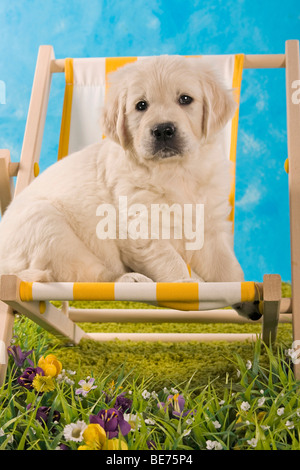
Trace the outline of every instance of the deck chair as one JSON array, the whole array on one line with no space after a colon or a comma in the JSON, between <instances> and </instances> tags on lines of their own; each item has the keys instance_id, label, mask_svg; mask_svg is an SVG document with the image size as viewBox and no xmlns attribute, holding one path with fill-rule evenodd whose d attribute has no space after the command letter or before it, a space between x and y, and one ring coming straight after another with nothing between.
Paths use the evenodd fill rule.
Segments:
<instances>
[{"instance_id":1,"label":"deck chair","mask_svg":"<svg viewBox=\"0 0 300 470\"><path fill-rule=\"evenodd\" d=\"M275 341L278 322L292 321L294 342L300 340L300 262L300 227L300 132L300 108L293 103L292 96L300 77L298 40L286 41L286 54L264 55L250 55L202 56L199 60L213 60L224 76L228 85L236 90L236 99L239 100L243 68L286 68L287 125L288 137L288 160L292 269L292 299L281 299L281 277L276 274L265 274L262 283L251 282L233 283L51 283L25 282L12 275L2 275L0 288L0 381L4 382L7 360L6 349L11 339L15 312L25 315L48 331L65 340L78 344L83 337L106 342L117 338L123 340L169 341L256 340L257 334L156 334L86 333L76 324L80 322L187 322L243 323L248 322L229 307L240 301L260 301L262 315L262 340L268 344ZM39 50L21 156L20 163L11 163L8 149L0 151L0 197L2 214L14 196L20 193L39 173L39 160L52 76L57 73L65 73L66 83L58 155L58 159L65 158L74 151L103 138L98 125L99 109L105 95L107 74L128 62L147 58L135 58L55 59L53 48L49 46L41 46ZM153 304L165 307L160 309L80 309L69 306L71 300L128 300ZM230 201L232 206L231 219L234 223L235 155L236 151L238 111L224 131L224 144L233 167ZM87 109L94 122L85 128ZM295 363L295 375L300 380L300 366ZM51 301L62 301L62 308L56 308ZM16 179L15 190L12 183L15 175Z\"/></svg>"}]
</instances>

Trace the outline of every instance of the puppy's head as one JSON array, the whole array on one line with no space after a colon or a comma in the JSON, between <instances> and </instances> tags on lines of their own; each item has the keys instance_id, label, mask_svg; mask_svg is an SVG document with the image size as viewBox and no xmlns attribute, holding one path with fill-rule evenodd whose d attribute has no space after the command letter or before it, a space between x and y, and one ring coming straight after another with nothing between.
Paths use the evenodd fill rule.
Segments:
<instances>
[{"instance_id":1,"label":"puppy's head","mask_svg":"<svg viewBox=\"0 0 300 470\"><path fill-rule=\"evenodd\" d=\"M107 98L102 117L102 125L104 134L118 143L125 149L130 149L141 161L168 161L181 159L186 155L198 149L201 144L213 138L225 125L233 115L237 106L231 90L227 90L215 73L208 69L204 61L176 56L161 56L139 60L122 68L112 74Z\"/></svg>"}]
</instances>

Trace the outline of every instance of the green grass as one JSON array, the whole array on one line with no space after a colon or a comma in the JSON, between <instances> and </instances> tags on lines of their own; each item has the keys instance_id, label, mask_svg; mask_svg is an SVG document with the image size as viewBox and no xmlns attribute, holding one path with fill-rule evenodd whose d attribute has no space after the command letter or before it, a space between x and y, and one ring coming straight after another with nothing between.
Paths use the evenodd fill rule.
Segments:
<instances>
[{"instance_id":1,"label":"green grass","mask_svg":"<svg viewBox=\"0 0 300 470\"><path fill-rule=\"evenodd\" d=\"M67 368L76 369L80 366L82 373L88 375L92 373L96 375L105 370L115 370L121 363L127 372L133 368L139 379L147 379L152 376L153 386L160 387L178 384L183 378L191 378L191 386L204 385L213 380L216 388L223 388L223 381L226 376L234 373L233 359L237 353L246 361L253 356L253 345L244 342L224 343L217 342L205 343L152 343L128 341L124 342L118 341L106 343L100 343L87 340L83 340L78 347L64 348L57 342L60 351L60 356ZM229 324L153 323L138 324L122 323L100 323L96 324L80 323L81 328L88 332L122 332L193 333L250 333L259 334L261 330L261 325L254 322L250 324ZM75 302L70 304L82 308L130 308L136 306L140 308L154 308L145 304L136 304L129 302L97 302L87 303ZM291 324L280 324L278 330L278 343L288 348L292 341L292 331ZM282 295L288 298L291 294L290 284L282 283ZM265 360L266 353L262 352L261 362Z\"/></svg>"},{"instance_id":2,"label":"green grass","mask_svg":"<svg viewBox=\"0 0 300 470\"><path fill-rule=\"evenodd\" d=\"M15 341L24 351L35 349L29 357L36 367L39 357L54 353L66 371L74 371L74 375L66 372L74 384L54 379L55 389L39 395L34 389L28 390L18 384L17 378L23 371L16 368L10 356L7 381L0 390L0 449L51 450L62 444L75 451L84 442L74 442L65 435L66 426L79 420L88 424L90 415L114 406L116 397L122 393L132 400L131 411L133 418L137 416L140 426L134 428L122 438L130 450L147 449L150 439L157 450L194 450L210 448L242 450L300 450L299 432L300 426L299 384L295 381L289 356L285 353L292 343L291 325L279 325L277 342L272 351L259 341L255 343L171 343L115 342L101 343L84 340L77 346L66 346L26 318L18 317L15 323ZM260 332L260 325L149 324L145 325L115 324L97 325L81 324L86 331L144 331L235 332L239 331ZM168 395L176 396L176 389L185 400L183 411L193 410L189 415L177 417L158 406L158 402L166 402ZM96 388L88 392L87 397L79 399L75 392L79 388L78 381L94 376ZM47 425L36 420L36 410L41 406L48 406L49 415ZM60 420L54 424L52 418L55 410L60 412ZM290 287L283 284L283 295L290 296ZM126 308L128 304L117 305Z\"/></svg>"}]
</instances>

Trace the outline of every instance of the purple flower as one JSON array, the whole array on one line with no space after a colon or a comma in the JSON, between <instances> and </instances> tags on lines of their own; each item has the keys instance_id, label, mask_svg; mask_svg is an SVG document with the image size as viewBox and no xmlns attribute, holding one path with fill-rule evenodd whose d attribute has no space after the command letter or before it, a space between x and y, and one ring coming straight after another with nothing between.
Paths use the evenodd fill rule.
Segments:
<instances>
[{"instance_id":1,"label":"purple flower","mask_svg":"<svg viewBox=\"0 0 300 470\"><path fill-rule=\"evenodd\" d=\"M177 393L178 394L173 395L169 395L166 402L162 402L158 403L158 408L163 408L165 412L168 410L176 417L185 416L189 414L192 414L193 412L192 410L188 410L184 412L183 411L185 404L185 400L183 396Z\"/></svg>"},{"instance_id":2,"label":"purple flower","mask_svg":"<svg viewBox=\"0 0 300 470\"><path fill-rule=\"evenodd\" d=\"M33 388L32 383L34 379L37 374L44 376L45 375L43 370L39 367L33 368L35 367L28 367L30 368L26 368L22 375L17 378L17 380L20 385L25 387L26 389L30 390Z\"/></svg>"},{"instance_id":3,"label":"purple flower","mask_svg":"<svg viewBox=\"0 0 300 470\"><path fill-rule=\"evenodd\" d=\"M46 406L42 406L38 408L36 412L36 418L41 424L46 425L49 418L51 407ZM59 421L61 416L59 412L60 411L54 410L52 419L53 423L55 421ZM28 411L31 407L31 404L30 404L26 407Z\"/></svg>"},{"instance_id":4,"label":"purple flower","mask_svg":"<svg viewBox=\"0 0 300 470\"><path fill-rule=\"evenodd\" d=\"M104 394L104 403L107 404L111 401L113 397L112 397L109 395L104 391L101 392Z\"/></svg>"},{"instance_id":5,"label":"purple flower","mask_svg":"<svg viewBox=\"0 0 300 470\"><path fill-rule=\"evenodd\" d=\"M114 408L121 411L123 413L129 412L131 409L132 404L132 400L126 397L124 392L117 396L115 403Z\"/></svg>"},{"instance_id":6,"label":"purple flower","mask_svg":"<svg viewBox=\"0 0 300 470\"><path fill-rule=\"evenodd\" d=\"M95 380L94 378L90 378L88 382L84 380L81 380L77 383L82 387L78 389L76 389L75 393L76 395L80 395L80 394L84 397L86 397L90 390L97 388L96 384L95 387L93 384Z\"/></svg>"},{"instance_id":7,"label":"purple flower","mask_svg":"<svg viewBox=\"0 0 300 470\"><path fill-rule=\"evenodd\" d=\"M150 440L146 441L148 449L151 450L156 450L156 445L154 441L153 440Z\"/></svg>"},{"instance_id":8,"label":"purple flower","mask_svg":"<svg viewBox=\"0 0 300 470\"><path fill-rule=\"evenodd\" d=\"M105 431L108 435L108 438L111 439L118 436L119 429L124 436L128 434L131 429L130 424L124 420L123 414L121 411L114 408L104 409L99 411L97 415L91 415L89 419L91 424L99 424Z\"/></svg>"},{"instance_id":9,"label":"purple flower","mask_svg":"<svg viewBox=\"0 0 300 470\"><path fill-rule=\"evenodd\" d=\"M64 444L59 444L57 450L70 450L69 447Z\"/></svg>"},{"instance_id":10,"label":"purple flower","mask_svg":"<svg viewBox=\"0 0 300 470\"><path fill-rule=\"evenodd\" d=\"M17 367L21 367L23 366L26 359L33 351L33 350L22 352L21 348L22 347L13 345L14 346L9 346L7 349L8 354L12 356L15 363ZM33 362L32 361L28 359L29 362L31 366L33 366Z\"/></svg>"}]
</instances>

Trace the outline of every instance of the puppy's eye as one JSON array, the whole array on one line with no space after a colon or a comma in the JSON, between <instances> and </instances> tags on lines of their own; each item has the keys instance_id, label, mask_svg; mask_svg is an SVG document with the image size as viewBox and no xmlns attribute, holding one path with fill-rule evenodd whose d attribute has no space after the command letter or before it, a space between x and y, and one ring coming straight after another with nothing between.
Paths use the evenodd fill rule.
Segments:
<instances>
[{"instance_id":1,"label":"puppy's eye","mask_svg":"<svg viewBox=\"0 0 300 470\"><path fill-rule=\"evenodd\" d=\"M193 100L194 99L187 95L181 95L179 99L179 103L182 105L190 105L188 104L192 103Z\"/></svg>"},{"instance_id":2,"label":"puppy's eye","mask_svg":"<svg viewBox=\"0 0 300 470\"><path fill-rule=\"evenodd\" d=\"M148 108L148 104L147 102L142 100L143 101L139 101L136 105L136 110L140 111L144 111Z\"/></svg>"}]
</instances>

